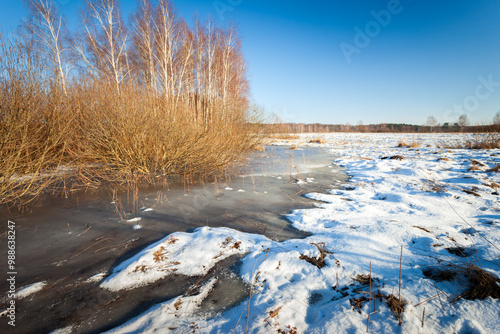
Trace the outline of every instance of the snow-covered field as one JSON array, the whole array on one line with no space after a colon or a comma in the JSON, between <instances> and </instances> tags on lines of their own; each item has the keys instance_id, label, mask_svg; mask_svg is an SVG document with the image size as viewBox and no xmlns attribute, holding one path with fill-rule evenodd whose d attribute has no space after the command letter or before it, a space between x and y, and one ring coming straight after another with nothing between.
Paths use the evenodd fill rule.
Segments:
<instances>
[{"instance_id":1,"label":"snow-covered field","mask_svg":"<svg viewBox=\"0 0 500 334\"><path fill-rule=\"evenodd\" d=\"M351 179L339 190L333 190L329 193L313 193L306 196L317 201L316 208L292 211L288 216L294 227L312 234L306 239L277 242L259 235L247 234L226 228L201 228L192 233L174 233L116 267L112 275L102 281L101 287L112 290L130 289L148 284L174 272L189 275L203 275L219 261L236 254L244 255L239 275L251 286L250 296L239 305L214 317L200 312L199 303L209 294L217 280L211 280L179 297L154 307L142 315L111 331L115 333L192 332L209 333L363 333L367 331L377 333L495 333L500 327L500 301L489 297L479 300L472 300L471 286L498 293L499 285L496 281L481 287L472 274L488 272L500 278L500 173L489 170L500 164L500 150L472 150L439 148L459 141L463 135L409 134L305 134L294 140L275 142L276 145L321 145L332 149L337 158L333 163L344 166ZM402 141L419 143L420 147L396 147ZM404 304L400 325L395 309L399 303ZM323 138L326 144L308 144L309 139Z\"/></svg>"}]
</instances>

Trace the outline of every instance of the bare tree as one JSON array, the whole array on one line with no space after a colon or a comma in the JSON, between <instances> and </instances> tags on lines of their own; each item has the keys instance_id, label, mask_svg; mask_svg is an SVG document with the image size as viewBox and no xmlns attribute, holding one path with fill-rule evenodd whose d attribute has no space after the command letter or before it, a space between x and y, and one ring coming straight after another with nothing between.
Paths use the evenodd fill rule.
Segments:
<instances>
[{"instance_id":1,"label":"bare tree","mask_svg":"<svg viewBox=\"0 0 500 334\"><path fill-rule=\"evenodd\" d=\"M70 67L68 61L68 50L64 44L63 33L66 33L63 17L58 12L56 7L51 0L27 0L26 4L30 14L30 19L27 27L36 40L36 49L46 61L46 68L48 72L47 76L50 80L55 81L59 84L65 95L67 94L66 84L66 80Z\"/></svg>"},{"instance_id":2,"label":"bare tree","mask_svg":"<svg viewBox=\"0 0 500 334\"><path fill-rule=\"evenodd\" d=\"M179 20L178 27L181 38L181 42L176 55L176 65L177 73L176 77L177 81L176 96L176 106L182 98L185 103L189 103L188 98L193 90L194 82L193 70L194 62L194 37L192 32L188 27L184 20Z\"/></svg>"},{"instance_id":3,"label":"bare tree","mask_svg":"<svg viewBox=\"0 0 500 334\"><path fill-rule=\"evenodd\" d=\"M500 111L498 112L497 112L493 119L493 124L496 125L500 125Z\"/></svg>"},{"instance_id":4,"label":"bare tree","mask_svg":"<svg viewBox=\"0 0 500 334\"><path fill-rule=\"evenodd\" d=\"M135 65L137 72L137 74L140 78L140 82L145 84L148 89L155 91L157 90L157 75L155 57L155 43L154 13L155 9L151 1L152 0L139 0L139 8L137 13L133 14L131 19L133 26L133 33L131 38L134 46Z\"/></svg>"},{"instance_id":5,"label":"bare tree","mask_svg":"<svg viewBox=\"0 0 500 334\"><path fill-rule=\"evenodd\" d=\"M438 123L435 117L433 116L429 116L427 119L427 123L426 121L427 126L429 126L432 132L432 129L438 125Z\"/></svg>"},{"instance_id":6,"label":"bare tree","mask_svg":"<svg viewBox=\"0 0 500 334\"><path fill-rule=\"evenodd\" d=\"M156 54L156 60L159 67L159 71L164 94L167 98L171 99L174 95L175 84L174 69L175 54L179 43L179 31L174 9L169 0L160 0L156 11L155 20L155 39L154 39Z\"/></svg>"},{"instance_id":7,"label":"bare tree","mask_svg":"<svg viewBox=\"0 0 500 334\"><path fill-rule=\"evenodd\" d=\"M130 70L128 61L127 48L127 31L122 21L120 8L117 0L86 0L83 14L84 40L87 54L85 54L83 48L76 47L76 51L79 52L87 66L100 78L114 83L119 92L122 81L128 76Z\"/></svg>"},{"instance_id":8,"label":"bare tree","mask_svg":"<svg viewBox=\"0 0 500 334\"><path fill-rule=\"evenodd\" d=\"M462 130L467 126L469 125L468 115L464 114L460 116L458 120L458 124Z\"/></svg>"}]
</instances>

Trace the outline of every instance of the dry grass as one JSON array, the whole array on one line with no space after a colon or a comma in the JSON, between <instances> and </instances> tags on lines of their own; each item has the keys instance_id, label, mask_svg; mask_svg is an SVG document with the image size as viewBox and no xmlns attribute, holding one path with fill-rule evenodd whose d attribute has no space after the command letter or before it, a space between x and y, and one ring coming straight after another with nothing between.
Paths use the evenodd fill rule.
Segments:
<instances>
[{"instance_id":1,"label":"dry grass","mask_svg":"<svg viewBox=\"0 0 500 334\"><path fill-rule=\"evenodd\" d=\"M385 156L380 158L380 159L385 160L385 159L398 160L403 160L406 158L400 155L395 155L393 156Z\"/></svg>"},{"instance_id":2,"label":"dry grass","mask_svg":"<svg viewBox=\"0 0 500 334\"><path fill-rule=\"evenodd\" d=\"M496 299L500 299L500 285L499 287L500 280L496 277L473 264L465 267L465 276L469 279L469 284L468 288L464 291L461 297L470 300L483 299L487 297L491 297Z\"/></svg>"},{"instance_id":3,"label":"dry grass","mask_svg":"<svg viewBox=\"0 0 500 334\"><path fill-rule=\"evenodd\" d=\"M308 141L308 143L319 144L326 144L328 143L325 139L321 138L314 138L316 139L312 139Z\"/></svg>"},{"instance_id":4,"label":"dry grass","mask_svg":"<svg viewBox=\"0 0 500 334\"><path fill-rule=\"evenodd\" d=\"M488 166L484 163L475 159L471 159L471 165L476 166L486 167Z\"/></svg>"},{"instance_id":5,"label":"dry grass","mask_svg":"<svg viewBox=\"0 0 500 334\"><path fill-rule=\"evenodd\" d=\"M310 257L306 255L302 254L299 258L305 261L314 265L320 269L326 266L325 259L325 258L327 254L331 254L331 252L327 250L324 243L311 243L316 246L320 254L318 257L314 258L315 257Z\"/></svg>"},{"instance_id":6,"label":"dry grass","mask_svg":"<svg viewBox=\"0 0 500 334\"><path fill-rule=\"evenodd\" d=\"M481 197L481 195L476 192L475 189L470 189L472 190L467 189L463 189L463 192L468 193L466 194L472 195L476 197Z\"/></svg>"},{"instance_id":7,"label":"dry grass","mask_svg":"<svg viewBox=\"0 0 500 334\"><path fill-rule=\"evenodd\" d=\"M434 267L429 267L423 270L423 274L427 277L439 282L442 281L452 281L460 285L459 290L462 290L450 301L453 302L461 298L472 300L481 300L489 297L499 299L500 297L500 279L476 265L473 261L469 261L461 264L456 264L450 263L445 265L441 264ZM464 256L460 250L460 256Z\"/></svg>"},{"instance_id":8,"label":"dry grass","mask_svg":"<svg viewBox=\"0 0 500 334\"><path fill-rule=\"evenodd\" d=\"M404 309L407 303L403 298L392 295L392 294L386 297L386 302L389 307L393 312L399 322L400 326L401 325L402 317L403 312L404 314Z\"/></svg>"},{"instance_id":9,"label":"dry grass","mask_svg":"<svg viewBox=\"0 0 500 334\"><path fill-rule=\"evenodd\" d=\"M422 145L420 143L416 142L406 143L408 142L402 141L396 146L399 148L405 147L410 148L418 148Z\"/></svg>"},{"instance_id":10,"label":"dry grass","mask_svg":"<svg viewBox=\"0 0 500 334\"><path fill-rule=\"evenodd\" d=\"M260 145L256 145L252 147L251 150L259 152L265 151L267 149L264 146Z\"/></svg>"},{"instance_id":11,"label":"dry grass","mask_svg":"<svg viewBox=\"0 0 500 334\"><path fill-rule=\"evenodd\" d=\"M487 183L483 184L493 189L494 190L498 189L500 188L500 184L493 182L489 182L491 183Z\"/></svg>"},{"instance_id":12,"label":"dry grass","mask_svg":"<svg viewBox=\"0 0 500 334\"><path fill-rule=\"evenodd\" d=\"M419 229L428 233L431 233L428 229L420 226L413 225L412 227Z\"/></svg>"},{"instance_id":13,"label":"dry grass","mask_svg":"<svg viewBox=\"0 0 500 334\"><path fill-rule=\"evenodd\" d=\"M473 139L466 141L464 146L465 148L474 149L499 149L500 147L500 134L498 133L491 133L485 136L477 136Z\"/></svg>"},{"instance_id":14,"label":"dry grass","mask_svg":"<svg viewBox=\"0 0 500 334\"><path fill-rule=\"evenodd\" d=\"M367 286L369 285L372 278L368 275L364 274L357 274L356 276L352 278L355 281L361 284L361 285L365 285Z\"/></svg>"},{"instance_id":15,"label":"dry grass","mask_svg":"<svg viewBox=\"0 0 500 334\"><path fill-rule=\"evenodd\" d=\"M500 164L498 164L498 165L492 168L487 170L487 172L499 172L500 170Z\"/></svg>"},{"instance_id":16,"label":"dry grass","mask_svg":"<svg viewBox=\"0 0 500 334\"><path fill-rule=\"evenodd\" d=\"M483 150L498 149L500 148L500 132L491 132L489 133L475 133L472 138L457 142L453 145L444 145L448 148L455 149L479 149Z\"/></svg>"},{"instance_id":17,"label":"dry grass","mask_svg":"<svg viewBox=\"0 0 500 334\"><path fill-rule=\"evenodd\" d=\"M468 168L468 171L474 172L477 171L482 171L484 170L480 167L476 166L470 166L472 167Z\"/></svg>"},{"instance_id":18,"label":"dry grass","mask_svg":"<svg viewBox=\"0 0 500 334\"><path fill-rule=\"evenodd\" d=\"M65 111L65 105L64 100L60 94L47 94L43 89L42 77L36 73L35 69L40 64L37 54L28 50L22 51L19 40L12 39L7 41L0 35L0 57L2 65L3 80L0 80L0 146L0 204L15 204L23 206L30 203L43 193L44 189L54 184L57 180L56 167L66 164L66 139L69 135L69 124L74 117Z\"/></svg>"},{"instance_id":19,"label":"dry grass","mask_svg":"<svg viewBox=\"0 0 500 334\"><path fill-rule=\"evenodd\" d=\"M270 135L270 138L280 140L296 140L300 139L300 137L296 135L284 133L275 133Z\"/></svg>"},{"instance_id":20,"label":"dry grass","mask_svg":"<svg viewBox=\"0 0 500 334\"><path fill-rule=\"evenodd\" d=\"M405 141L401 141L397 146L398 148L407 147L408 145Z\"/></svg>"}]
</instances>

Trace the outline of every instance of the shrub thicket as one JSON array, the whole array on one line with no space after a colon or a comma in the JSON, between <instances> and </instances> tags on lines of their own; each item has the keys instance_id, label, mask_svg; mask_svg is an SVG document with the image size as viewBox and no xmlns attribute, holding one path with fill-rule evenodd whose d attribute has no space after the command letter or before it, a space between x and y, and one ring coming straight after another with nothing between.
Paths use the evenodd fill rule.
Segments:
<instances>
[{"instance_id":1,"label":"shrub thicket","mask_svg":"<svg viewBox=\"0 0 500 334\"><path fill-rule=\"evenodd\" d=\"M82 12L81 29L77 32L68 32L61 17L51 0L29 0L28 5L31 19L17 36L1 36L0 73L0 143L2 163L0 167L0 204L25 203L35 198L45 190L62 186L65 190L107 184L114 185L153 181L159 176L187 175L191 178L211 176L235 164L256 142L256 126L249 124L248 86L245 66L236 29L232 26L223 29L210 22L202 25L198 20L192 29L176 13L170 1L161 0L156 4L149 0L140 0L128 24L122 19L118 0L87 0Z\"/></svg>"}]
</instances>

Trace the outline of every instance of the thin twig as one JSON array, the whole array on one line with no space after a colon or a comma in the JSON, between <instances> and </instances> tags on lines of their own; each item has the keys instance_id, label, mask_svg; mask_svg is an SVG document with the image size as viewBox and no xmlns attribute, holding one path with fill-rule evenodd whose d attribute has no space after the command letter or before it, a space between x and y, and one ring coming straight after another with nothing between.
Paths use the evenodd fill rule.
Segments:
<instances>
[{"instance_id":1,"label":"thin twig","mask_svg":"<svg viewBox=\"0 0 500 334\"><path fill-rule=\"evenodd\" d=\"M369 325L371 310L371 296L372 278L372 265L370 260L370 267L369 286L369 292L368 303L368 307L367 326L366 331L368 334L369 329Z\"/></svg>"},{"instance_id":2,"label":"thin twig","mask_svg":"<svg viewBox=\"0 0 500 334\"><path fill-rule=\"evenodd\" d=\"M401 280L402 264L403 246L402 244L401 248L400 263L399 280L399 304L401 307ZM401 326L402 321L401 317L402 318L400 314L399 319L399 325Z\"/></svg>"},{"instance_id":3,"label":"thin twig","mask_svg":"<svg viewBox=\"0 0 500 334\"><path fill-rule=\"evenodd\" d=\"M87 232L88 230L92 228L92 226L89 226L86 230L76 236L80 236Z\"/></svg>"},{"instance_id":4,"label":"thin twig","mask_svg":"<svg viewBox=\"0 0 500 334\"><path fill-rule=\"evenodd\" d=\"M429 301L439 297L440 294L444 294L442 293L443 292L439 293L419 303L414 306L415 307L419 306Z\"/></svg>"},{"instance_id":5,"label":"thin twig","mask_svg":"<svg viewBox=\"0 0 500 334\"><path fill-rule=\"evenodd\" d=\"M65 261L68 261L78 256L89 249L97 244L101 243L100 242L108 240L110 238L105 238L107 239L102 239L94 243L80 252L72 256Z\"/></svg>"},{"instance_id":6,"label":"thin twig","mask_svg":"<svg viewBox=\"0 0 500 334\"><path fill-rule=\"evenodd\" d=\"M283 191L277 187L274 187L277 189L281 192L291 200L294 201L294 199L292 198L287 194Z\"/></svg>"},{"instance_id":7,"label":"thin twig","mask_svg":"<svg viewBox=\"0 0 500 334\"><path fill-rule=\"evenodd\" d=\"M423 328L424 326L425 312L425 308L424 306L422 318L422 323L421 327Z\"/></svg>"}]
</instances>

